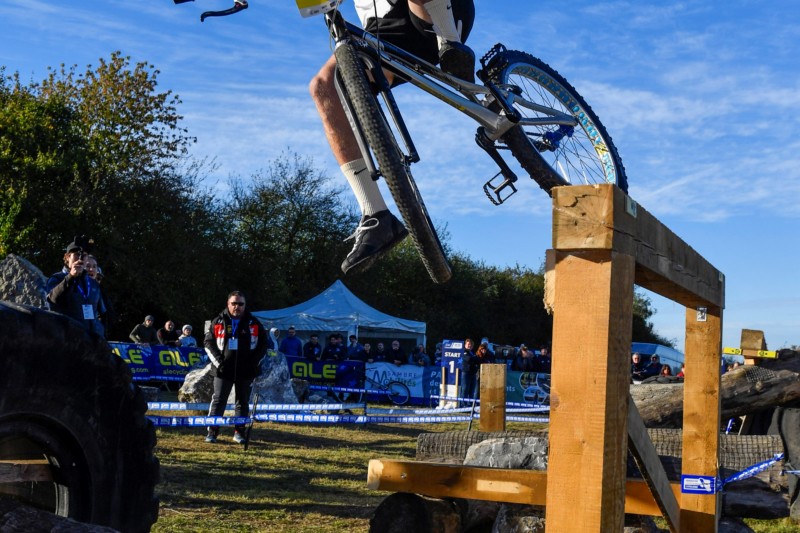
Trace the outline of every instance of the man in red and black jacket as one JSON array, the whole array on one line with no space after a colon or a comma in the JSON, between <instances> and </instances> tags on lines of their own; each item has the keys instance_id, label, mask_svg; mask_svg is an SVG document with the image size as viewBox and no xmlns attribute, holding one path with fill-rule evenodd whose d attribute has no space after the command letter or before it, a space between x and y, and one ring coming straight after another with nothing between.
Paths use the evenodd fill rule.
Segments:
<instances>
[{"instance_id":1,"label":"man in red and black jacket","mask_svg":"<svg viewBox=\"0 0 800 533\"><path fill-rule=\"evenodd\" d=\"M245 296L239 291L233 291L228 295L226 308L213 320L204 340L204 347L214 368L214 390L208 416L223 416L230 389L235 389L235 417L245 417L249 415L248 403L253 380L259 375L259 363L266 353L267 347L267 336L260 322L245 309L246 303ZM205 442L216 442L219 432L219 426L209 426ZM238 443L245 443L244 425L236 425L233 439Z\"/></svg>"}]
</instances>

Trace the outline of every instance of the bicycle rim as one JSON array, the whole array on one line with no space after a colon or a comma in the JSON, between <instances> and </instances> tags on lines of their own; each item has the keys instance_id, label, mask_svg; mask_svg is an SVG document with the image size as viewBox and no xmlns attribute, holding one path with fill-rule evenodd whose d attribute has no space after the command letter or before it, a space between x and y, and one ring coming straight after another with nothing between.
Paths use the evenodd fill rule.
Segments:
<instances>
[{"instance_id":1,"label":"bicycle rim","mask_svg":"<svg viewBox=\"0 0 800 533\"><path fill-rule=\"evenodd\" d=\"M573 126L547 124L512 128L503 138L515 157L529 173L536 172L541 176L541 168L532 167L530 159L526 154L532 148L536 149L555 175L539 184L547 190L555 185L613 183L627 193L627 178L618 152L606 130L592 109L570 84L557 72L544 62L526 53L514 51L506 51L498 55L492 62L495 69L495 80L498 84L519 87L522 97L529 101L575 117L577 124ZM517 104L516 108L526 118L547 118L546 114Z\"/></svg>"},{"instance_id":2,"label":"bicycle rim","mask_svg":"<svg viewBox=\"0 0 800 533\"><path fill-rule=\"evenodd\" d=\"M337 64L348 95L355 113L390 191L430 276L436 284L446 282L452 276L443 248L425 207L421 196L377 100L370 89L362 63L353 47L345 43L337 46L335 53Z\"/></svg>"},{"instance_id":3,"label":"bicycle rim","mask_svg":"<svg viewBox=\"0 0 800 533\"><path fill-rule=\"evenodd\" d=\"M392 402L396 405L405 405L408 401L410 397L410 391L406 385L400 382L392 382L387 385L389 389L389 397Z\"/></svg>"}]
</instances>

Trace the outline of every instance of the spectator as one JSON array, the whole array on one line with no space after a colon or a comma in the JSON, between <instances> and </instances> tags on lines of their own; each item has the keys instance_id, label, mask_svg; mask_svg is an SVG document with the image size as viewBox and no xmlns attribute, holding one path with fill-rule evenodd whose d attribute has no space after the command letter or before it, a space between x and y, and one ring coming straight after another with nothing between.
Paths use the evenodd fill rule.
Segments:
<instances>
[{"instance_id":1,"label":"spectator","mask_svg":"<svg viewBox=\"0 0 800 533\"><path fill-rule=\"evenodd\" d=\"M538 371L538 363L532 351L524 344L520 345L518 354L512 364L512 370L515 370L525 372L534 372Z\"/></svg>"},{"instance_id":2,"label":"spectator","mask_svg":"<svg viewBox=\"0 0 800 533\"><path fill-rule=\"evenodd\" d=\"M482 343L475 352L475 356L474 358L476 370L475 371L476 377L475 384L476 394L479 390L480 376L480 366L484 364L494 363L494 353L490 350L487 339L483 339Z\"/></svg>"},{"instance_id":3,"label":"spectator","mask_svg":"<svg viewBox=\"0 0 800 533\"><path fill-rule=\"evenodd\" d=\"M352 360L363 360L364 348L358 341L357 337L354 335L349 335L349 343L346 350L347 354L347 359Z\"/></svg>"},{"instance_id":4,"label":"spectator","mask_svg":"<svg viewBox=\"0 0 800 533\"><path fill-rule=\"evenodd\" d=\"M659 376L662 367L659 360L659 355L653 354L649 362L644 368L644 373L645 377Z\"/></svg>"},{"instance_id":5,"label":"spectator","mask_svg":"<svg viewBox=\"0 0 800 533\"><path fill-rule=\"evenodd\" d=\"M399 340L393 340L391 344L391 348L386 356L387 360L398 366L400 366L405 363L407 359L400 346Z\"/></svg>"},{"instance_id":6,"label":"spectator","mask_svg":"<svg viewBox=\"0 0 800 533\"><path fill-rule=\"evenodd\" d=\"M442 355L442 342L437 342L435 348L434 358L433 362L434 366L439 366L441 365Z\"/></svg>"},{"instance_id":7,"label":"spectator","mask_svg":"<svg viewBox=\"0 0 800 533\"><path fill-rule=\"evenodd\" d=\"M426 352L423 344L419 344L413 353L409 354L408 359L409 364L425 367L423 366L430 366L431 362L430 358Z\"/></svg>"},{"instance_id":8,"label":"spectator","mask_svg":"<svg viewBox=\"0 0 800 533\"><path fill-rule=\"evenodd\" d=\"M538 356L536 364L538 372L549 374L551 373L552 359L549 348L545 345L540 346L540 352Z\"/></svg>"},{"instance_id":9,"label":"spectator","mask_svg":"<svg viewBox=\"0 0 800 533\"><path fill-rule=\"evenodd\" d=\"M677 373L677 377L684 378L685 376L685 363L681 363L681 368L678 374Z\"/></svg>"},{"instance_id":10,"label":"spectator","mask_svg":"<svg viewBox=\"0 0 800 533\"><path fill-rule=\"evenodd\" d=\"M197 347L196 339L192 335L192 325L187 324L182 327L182 333L179 339L181 347Z\"/></svg>"},{"instance_id":11,"label":"spectator","mask_svg":"<svg viewBox=\"0 0 800 533\"><path fill-rule=\"evenodd\" d=\"M293 325L287 329L287 336L281 342L278 350L286 356L303 357L303 345L301 340L296 337L296 331Z\"/></svg>"},{"instance_id":12,"label":"spectator","mask_svg":"<svg viewBox=\"0 0 800 533\"><path fill-rule=\"evenodd\" d=\"M143 344L152 345L158 343L157 333L155 328L153 327L154 317L151 315L147 315L142 324L137 324L130 333L129 338L134 342L138 344Z\"/></svg>"},{"instance_id":13,"label":"spectator","mask_svg":"<svg viewBox=\"0 0 800 533\"><path fill-rule=\"evenodd\" d=\"M374 356L374 362L383 362L387 361L387 355L385 351L385 347L383 342L378 342L376 348Z\"/></svg>"},{"instance_id":14,"label":"spectator","mask_svg":"<svg viewBox=\"0 0 800 533\"><path fill-rule=\"evenodd\" d=\"M96 281L91 278L85 268L85 255L82 241L77 236L74 241L67 246L63 258L64 265L62 270L52 275L46 283L47 301L51 310L68 316L80 322L88 329L101 336L105 336L105 329L100 318L106 311L102 300L100 288ZM87 246L91 241L85 241Z\"/></svg>"},{"instance_id":15,"label":"spectator","mask_svg":"<svg viewBox=\"0 0 800 533\"><path fill-rule=\"evenodd\" d=\"M476 374L478 367L473 350L473 341L468 337L464 342L464 350L462 358L463 397L468 398L473 398L476 381Z\"/></svg>"},{"instance_id":16,"label":"spectator","mask_svg":"<svg viewBox=\"0 0 800 533\"><path fill-rule=\"evenodd\" d=\"M329 337L328 342L324 349L321 357L323 361L328 360L340 361L345 359L346 355L345 347L341 345L341 336L338 334L331 334Z\"/></svg>"},{"instance_id":17,"label":"spectator","mask_svg":"<svg viewBox=\"0 0 800 533\"><path fill-rule=\"evenodd\" d=\"M642 363L640 354L635 352L631 357L632 364L631 365L631 374L632 380L637 381L642 381L647 377L643 363Z\"/></svg>"},{"instance_id":18,"label":"spectator","mask_svg":"<svg viewBox=\"0 0 800 533\"><path fill-rule=\"evenodd\" d=\"M178 333L175 329L175 325L172 320L168 320L162 329L161 327L157 332L157 339L159 344L165 346L176 347L180 346L181 342Z\"/></svg>"},{"instance_id":19,"label":"spectator","mask_svg":"<svg viewBox=\"0 0 800 533\"><path fill-rule=\"evenodd\" d=\"M104 314L100 316L106 330L108 330L112 323L115 322L116 316L110 301L106 293L101 284L103 277L102 271L100 268L94 255L87 254L85 260L85 267L89 277L95 280L100 288L100 293Z\"/></svg>"},{"instance_id":20,"label":"spectator","mask_svg":"<svg viewBox=\"0 0 800 533\"><path fill-rule=\"evenodd\" d=\"M306 359L313 361L317 361L321 360L322 352L322 347L319 343L317 334L312 334L309 341L303 346L303 354Z\"/></svg>"},{"instance_id":21,"label":"spectator","mask_svg":"<svg viewBox=\"0 0 800 533\"><path fill-rule=\"evenodd\" d=\"M672 376L671 366L665 364L661 367L660 376Z\"/></svg>"},{"instance_id":22,"label":"spectator","mask_svg":"<svg viewBox=\"0 0 800 533\"><path fill-rule=\"evenodd\" d=\"M364 362L370 363L374 362L374 356L372 352L372 347L370 343L366 343L362 346L364 347L363 358Z\"/></svg>"},{"instance_id":23,"label":"spectator","mask_svg":"<svg viewBox=\"0 0 800 533\"><path fill-rule=\"evenodd\" d=\"M267 348L267 335L260 323L245 309L246 301L244 294L239 291L232 291L228 296L225 309L211 321L211 325L204 338L204 347L214 368L214 390L208 416L219 416L223 415L231 389L235 390L235 417L246 417L249 413L249 401L253 379L258 375L260 361L265 356ZM215 443L219 434L219 426L209 426L205 442ZM236 425L233 440L238 443L245 443L244 425Z\"/></svg>"}]
</instances>

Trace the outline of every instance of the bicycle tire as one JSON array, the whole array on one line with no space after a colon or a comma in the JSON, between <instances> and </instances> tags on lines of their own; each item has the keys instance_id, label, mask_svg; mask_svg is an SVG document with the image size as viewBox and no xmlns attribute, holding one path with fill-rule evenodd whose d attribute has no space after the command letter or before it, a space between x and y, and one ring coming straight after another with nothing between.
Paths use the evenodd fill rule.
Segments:
<instances>
[{"instance_id":1,"label":"bicycle tire","mask_svg":"<svg viewBox=\"0 0 800 533\"><path fill-rule=\"evenodd\" d=\"M443 283L449 280L452 274L442 246L404 157L373 93L365 73L363 64L355 48L347 43L341 43L335 50L337 66L355 114L385 180L423 262L432 280L437 283Z\"/></svg>"},{"instance_id":2,"label":"bicycle tire","mask_svg":"<svg viewBox=\"0 0 800 533\"><path fill-rule=\"evenodd\" d=\"M534 103L550 107L569 114L578 119L578 125L568 134L561 137L562 133L558 125L526 126L517 126L508 131L501 139L524 169L548 194L553 186L587 183L613 183L626 192L628 188L627 177L619 154L609 134L594 112L572 85L554 69L539 59L520 51L506 50L496 55L487 66L487 72L494 83L519 87L525 98ZM544 116L518 104L516 108L526 118ZM560 139L553 144L548 141L548 137ZM542 169L542 162L546 163L551 169ZM531 150L536 150L541 157L536 157Z\"/></svg>"},{"instance_id":3,"label":"bicycle tire","mask_svg":"<svg viewBox=\"0 0 800 533\"><path fill-rule=\"evenodd\" d=\"M389 391L389 398L392 403L396 405L405 405L410 400L410 391L407 385L398 381L391 381L386 386Z\"/></svg>"}]
</instances>

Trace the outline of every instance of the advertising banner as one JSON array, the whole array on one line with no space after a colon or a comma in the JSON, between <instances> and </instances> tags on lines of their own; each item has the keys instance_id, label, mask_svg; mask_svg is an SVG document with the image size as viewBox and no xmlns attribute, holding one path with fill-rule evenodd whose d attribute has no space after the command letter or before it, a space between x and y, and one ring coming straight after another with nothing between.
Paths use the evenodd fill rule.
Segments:
<instances>
[{"instance_id":1,"label":"advertising banner","mask_svg":"<svg viewBox=\"0 0 800 533\"><path fill-rule=\"evenodd\" d=\"M195 366L205 361L205 352L202 348L170 347L159 345L144 345L138 344L109 342L113 352L127 362L135 381L159 380L164 381L183 381L186 375Z\"/></svg>"},{"instance_id":2,"label":"advertising banner","mask_svg":"<svg viewBox=\"0 0 800 533\"><path fill-rule=\"evenodd\" d=\"M550 374L530 372L508 371L507 376L506 402L521 403L541 405L549 405L550 399Z\"/></svg>"}]
</instances>

